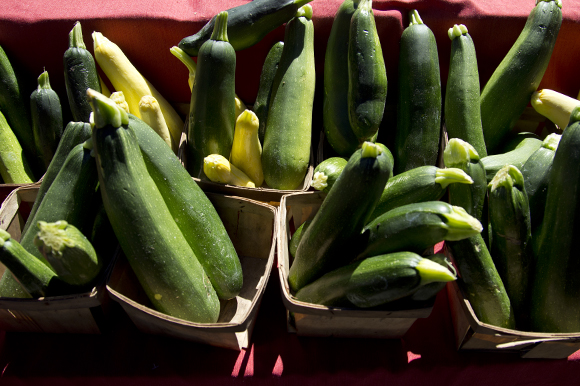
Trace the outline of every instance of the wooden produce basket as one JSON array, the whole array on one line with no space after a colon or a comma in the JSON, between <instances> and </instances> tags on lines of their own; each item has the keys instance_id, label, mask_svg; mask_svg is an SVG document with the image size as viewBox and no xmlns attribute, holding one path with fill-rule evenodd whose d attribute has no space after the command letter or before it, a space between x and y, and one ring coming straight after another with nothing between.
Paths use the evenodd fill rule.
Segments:
<instances>
[{"instance_id":1,"label":"wooden produce basket","mask_svg":"<svg viewBox=\"0 0 580 386\"><path fill-rule=\"evenodd\" d=\"M33 299L0 297L0 330L24 332L73 333L99 334L106 326L109 300L105 288L107 272L101 283L90 291L80 294ZM20 240L22 230L31 208L37 195L40 183L23 186L12 191L4 201L0 209L0 225L3 229L8 231L15 240ZM0 263L0 275L4 273L7 268Z\"/></svg>"},{"instance_id":2,"label":"wooden produce basket","mask_svg":"<svg viewBox=\"0 0 580 386\"><path fill-rule=\"evenodd\" d=\"M278 247L278 265L283 301L287 311L287 323L288 331L302 336L370 338L401 338L418 318L425 318L429 316L432 310L432 304L428 307L417 309L394 310L382 309L365 310L352 308L330 307L298 301L292 294L288 284L288 274L291 263L288 248L288 242L295 229L317 212L325 197L325 193L319 192L302 192L283 196L280 205Z\"/></svg>"},{"instance_id":3,"label":"wooden produce basket","mask_svg":"<svg viewBox=\"0 0 580 386\"><path fill-rule=\"evenodd\" d=\"M243 287L241 292L236 298L221 302L221 309L218 322L210 324L189 322L154 310L125 257L121 255L116 263L107 286L108 291L112 299L119 303L139 330L145 333L163 335L235 350L249 347L249 343L259 307L271 270L275 255L278 209L273 206L244 198L212 193L206 193L223 222L241 261L243 272Z\"/></svg>"}]
</instances>

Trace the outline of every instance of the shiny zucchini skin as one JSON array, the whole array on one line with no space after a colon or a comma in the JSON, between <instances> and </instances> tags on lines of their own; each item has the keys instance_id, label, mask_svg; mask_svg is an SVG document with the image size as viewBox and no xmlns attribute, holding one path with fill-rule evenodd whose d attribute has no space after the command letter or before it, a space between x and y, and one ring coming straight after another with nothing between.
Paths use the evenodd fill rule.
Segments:
<instances>
[{"instance_id":1,"label":"shiny zucchini skin","mask_svg":"<svg viewBox=\"0 0 580 386\"><path fill-rule=\"evenodd\" d=\"M348 161L348 160L342 157L332 157L324 160L319 164L318 164L314 170L313 180L311 186L315 189L328 193L336 181L338 177L342 172Z\"/></svg>"},{"instance_id":2,"label":"shiny zucchini skin","mask_svg":"<svg viewBox=\"0 0 580 386\"><path fill-rule=\"evenodd\" d=\"M536 91L549 63L562 21L562 2L558 0L539 0L529 14L525 25L519 36L483 88L480 99L482 126L487 150L490 155L497 154L498 149L509 134L530 100L534 91Z\"/></svg>"},{"instance_id":3,"label":"shiny zucchini skin","mask_svg":"<svg viewBox=\"0 0 580 386\"><path fill-rule=\"evenodd\" d=\"M210 200L181 164L178 158L165 143L160 136L141 120L129 113L129 126L135 134L149 174L155 183L163 198L170 212L208 276L220 299L230 299L239 294L243 285L243 273L238 255L220 217Z\"/></svg>"},{"instance_id":4,"label":"shiny zucchini skin","mask_svg":"<svg viewBox=\"0 0 580 386\"><path fill-rule=\"evenodd\" d=\"M435 37L430 28L422 22L417 11L410 11L411 24L403 31L400 41L399 68L399 82L397 112L397 122L394 151L395 161L395 175L416 167L426 165L436 165L439 149L439 143L441 127L442 101L440 72L438 52Z\"/></svg>"},{"instance_id":5,"label":"shiny zucchini skin","mask_svg":"<svg viewBox=\"0 0 580 386\"><path fill-rule=\"evenodd\" d=\"M348 49L348 92L347 97L349 120L352 129L360 143L371 140L377 133L384 114L388 84L385 64L378 33L376 27L372 6L372 0L354 0L356 9L351 19Z\"/></svg>"},{"instance_id":6,"label":"shiny zucchini skin","mask_svg":"<svg viewBox=\"0 0 580 386\"><path fill-rule=\"evenodd\" d=\"M580 109L576 108L572 113L570 123L563 133L555 153L549 179L545 210L539 234L534 242L534 253L535 265L531 299L531 330L541 332L580 332L580 305L577 300L580 296L580 259L578 259L577 238L580 227L578 220L580 216L579 184L580 178Z\"/></svg>"},{"instance_id":7,"label":"shiny zucchini skin","mask_svg":"<svg viewBox=\"0 0 580 386\"><path fill-rule=\"evenodd\" d=\"M524 164L531 155L542 146L542 140L534 137L530 137L522 140L514 149L504 153L499 153L480 158L486 173L486 178L489 183L500 169L507 165L511 165L515 166L519 169L522 169Z\"/></svg>"},{"instance_id":8,"label":"shiny zucchini skin","mask_svg":"<svg viewBox=\"0 0 580 386\"><path fill-rule=\"evenodd\" d=\"M303 183L309 164L311 147L313 106L316 79L314 55L314 26L312 20L312 9L307 3L286 26L283 51L279 66L274 80L263 145L262 162L265 183L272 189L285 190L295 190Z\"/></svg>"},{"instance_id":9,"label":"shiny zucchini skin","mask_svg":"<svg viewBox=\"0 0 580 386\"><path fill-rule=\"evenodd\" d=\"M360 145L359 139L354 133L349 121L348 98L349 81L348 62L350 23L356 8L354 0L344 0L339 7L334 17L327 43L324 62L324 71L323 116L323 127L326 140L337 154L344 157L349 157Z\"/></svg>"},{"instance_id":10,"label":"shiny zucchini skin","mask_svg":"<svg viewBox=\"0 0 580 386\"><path fill-rule=\"evenodd\" d=\"M290 268L288 281L292 290L296 291L326 273L352 260L356 255L357 243L352 241L359 238L362 230L377 202L393 167L385 152L380 151L377 145L367 142L353 154L306 230L303 234L297 249L295 258Z\"/></svg>"},{"instance_id":11,"label":"shiny zucchini skin","mask_svg":"<svg viewBox=\"0 0 580 386\"><path fill-rule=\"evenodd\" d=\"M227 23L228 17L227 12L222 12L217 16L214 33L211 39L207 40L202 46L198 55L195 82L191 96L188 131L188 156L187 167L190 174L197 178L207 178L203 172L203 159L210 154L219 154L229 159L233 141L236 117L235 112L235 80L236 54L228 39Z\"/></svg>"},{"instance_id":12,"label":"shiny zucchini skin","mask_svg":"<svg viewBox=\"0 0 580 386\"><path fill-rule=\"evenodd\" d=\"M299 8L312 0L254 0L238 6L228 9L228 33L230 36L230 42L236 51L242 50L251 46L257 43L270 32L287 22L294 16ZM210 38L214 28L216 16L215 16L195 34L184 38L179 42L178 47L191 56L197 56L202 44Z\"/></svg>"}]
</instances>

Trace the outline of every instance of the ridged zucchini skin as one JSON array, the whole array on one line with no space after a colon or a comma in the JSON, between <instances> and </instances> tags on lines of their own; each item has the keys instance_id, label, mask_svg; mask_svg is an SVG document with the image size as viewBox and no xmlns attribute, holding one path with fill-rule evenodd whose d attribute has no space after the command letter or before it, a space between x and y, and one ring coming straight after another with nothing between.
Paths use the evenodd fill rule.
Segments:
<instances>
[{"instance_id":1,"label":"ridged zucchini skin","mask_svg":"<svg viewBox=\"0 0 580 386\"><path fill-rule=\"evenodd\" d=\"M178 318L201 323L215 323L219 315L219 300L206 274L171 215L160 192L148 172L134 132L125 125L116 128L108 124L93 131L93 141L97 157L100 190L106 211L122 249L138 279L155 308L159 311Z\"/></svg>"},{"instance_id":2,"label":"ridged zucchini skin","mask_svg":"<svg viewBox=\"0 0 580 386\"><path fill-rule=\"evenodd\" d=\"M324 160L319 164L318 164L314 170L313 179L311 185L314 189L328 193L336 181L338 177L342 172L348 161L346 158L340 157L332 157Z\"/></svg>"},{"instance_id":3,"label":"ridged zucchini skin","mask_svg":"<svg viewBox=\"0 0 580 386\"><path fill-rule=\"evenodd\" d=\"M219 215L211 202L199 186L191 177L175 155L158 135L142 121L133 115L129 113L129 126L135 134L149 174L155 183L176 223L186 237L187 241L206 272L220 299L229 299L234 297L241 291L243 284L243 273L238 255Z\"/></svg>"},{"instance_id":4,"label":"ridged zucchini skin","mask_svg":"<svg viewBox=\"0 0 580 386\"><path fill-rule=\"evenodd\" d=\"M399 68L399 82L397 112L397 121L394 150L395 162L395 175L419 166L428 165L436 165L438 155L441 126L442 104L441 84L438 52L435 37L430 28L422 22L416 10L410 12L411 23L403 32L400 41Z\"/></svg>"},{"instance_id":5,"label":"ridged zucchini skin","mask_svg":"<svg viewBox=\"0 0 580 386\"><path fill-rule=\"evenodd\" d=\"M324 62L324 71L323 116L323 128L326 140L337 154L344 157L349 157L358 147L360 143L350 124L348 106L349 79L348 62L350 23L356 8L354 0L344 0L339 7L334 17L327 43Z\"/></svg>"},{"instance_id":6,"label":"ridged zucchini skin","mask_svg":"<svg viewBox=\"0 0 580 386\"><path fill-rule=\"evenodd\" d=\"M90 114L93 111L86 97L86 89L90 88L99 92L101 91L100 82L97 71L95 61L92 55L86 48L84 41L80 22L76 22L69 34L69 47L64 53L63 58L64 78L68 101L72 116L74 121L83 122L89 122Z\"/></svg>"},{"instance_id":7,"label":"ridged zucchini skin","mask_svg":"<svg viewBox=\"0 0 580 386\"><path fill-rule=\"evenodd\" d=\"M349 120L352 129L360 143L371 140L377 133L383 117L386 101L388 84L385 64L379 37L376 27L372 6L372 0L354 0L356 9L351 19L348 49L348 93L347 97Z\"/></svg>"},{"instance_id":8,"label":"ridged zucchini skin","mask_svg":"<svg viewBox=\"0 0 580 386\"><path fill-rule=\"evenodd\" d=\"M191 97L188 130L188 170L193 177L206 179L203 170L203 159L210 154L220 154L229 160L234 134L236 117L235 112L235 80L236 54L228 39L227 23L228 13L223 12L218 15L214 33L211 38L202 45L197 60L197 67L194 86Z\"/></svg>"},{"instance_id":9,"label":"ridged zucchini skin","mask_svg":"<svg viewBox=\"0 0 580 386\"><path fill-rule=\"evenodd\" d=\"M278 68L284 45L283 40L274 44L270 49L265 59L260 76L259 84L255 102L253 106L253 110L258 118L259 122L258 136L261 144L263 144L271 94L275 74Z\"/></svg>"},{"instance_id":10,"label":"ridged zucchini skin","mask_svg":"<svg viewBox=\"0 0 580 386\"><path fill-rule=\"evenodd\" d=\"M562 22L562 2L558 0L538 0L528 16L525 26L515 42L489 79L482 90L480 99L482 126L488 154L496 154L499 147L511 130L530 101L532 94L538 87L548 65Z\"/></svg>"},{"instance_id":11,"label":"ridged zucchini skin","mask_svg":"<svg viewBox=\"0 0 580 386\"><path fill-rule=\"evenodd\" d=\"M232 45L236 51L242 50L251 46L257 43L270 32L293 18L299 8L312 0L253 0L253 1L228 9L228 33L231 37L231 41ZM214 27L216 17L214 16L203 28L193 35L183 38L177 46L191 56L198 56L198 52L203 43L210 38Z\"/></svg>"},{"instance_id":12,"label":"ridged zucchini skin","mask_svg":"<svg viewBox=\"0 0 580 386\"><path fill-rule=\"evenodd\" d=\"M519 169L522 169L524 164L531 155L542 146L542 140L538 138L530 137L522 140L514 149L504 153L499 153L480 158L486 173L486 178L489 183L500 169L507 165L511 165L515 166Z\"/></svg>"},{"instance_id":13,"label":"ridged zucchini skin","mask_svg":"<svg viewBox=\"0 0 580 386\"><path fill-rule=\"evenodd\" d=\"M545 210L540 231L534 243L534 251L535 265L531 299L531 330L541 332L580 332L580 304L578 300L580 296L580 261L578 257L577 236L580 229L580 202L579 198L580 190L580 115L580 108L573 109L569 126L564 130L554 157L548 185Z\"/></svg>"},{"instance_id":14,"label":"ridged zucchini skin","mask_svg":"<svg viewBox=\"0 0 580 386\"><path fill-rule=\"evenodd\" d=\"M491 233L490 252L513 308L517 327L521 330L526 330L529 319L529 286L533 267L531 221L529 204L524 182L524 177L517 167L509 165L500 170L488 186L488 205Z\"/></svg>"},{"instance_id":15,"label":"ridged zucchini skin","mask_svg":"<svg viewBox=\"0 0 580 386\"><path fill-rule=\"evenodd\" d=\"M392 165L385 153L378 150L378 146L370 143L364 143L362 148L353 153L343 171L326 197L307 229L302 235L302 239L298 246L295 258L290 268L288 280L291 290L296 291L326 273L352 260L356 255L355 251L358 247L357 243L352 241L358 238L370 214L377 202L392 169ZM373 156L362 156L374 152Z\"/></svg>"},{"instance_id":16,"label":"ridged zucchini skin","mask_svg":"<svg viewBox=\"0 0 580 386\"><path fill-rule=\"evenodd\" d=\"M21 145L2 112L0 110L0 173L3 183L21 184L34 183L36 179Z\"/></svg>"},{"instance_id":17,"label":"ridged zucchini skin","mask_svg":"<svg viewBox=\"0 0 580 386\"><path fill-rule=\"evenodd\" d=\"M451 40L451 53L448 77L446 88L444 108L445 126L449 138L459 138L471 144L482 158L487 156L481 121L480 100L480 86L476 52L474 43L465 26L456 24L448 33Z\"/></svg>"},{"instance_id":18,"label":"ridged zucchini skin","mask_svg":"<svg viewBox=\"0 0 580 386\"><path fill-rule=\"evenodd\" d=\"M43 177L34 203L29 216L33 217L42 201L46 193L61 169L71 150L76 146L83 143L87 140L91 138L92 130L89 122L69 122L64 129L63 134L53 157ZM31 222L26 222L23 232L27 232L26 231Z\"/></svg>"},{"instance_id":19,"label":"ridged zucchini skin","mask_svg":"<svg viewBox=\"0 0 580 386\"><path fill-rule=\"evenodd\" d=\"M311 7L307 3L286 26L284 40L285 44L277 73L274 80L263 146L262 161L265 182L271 189L286 190L295 190L303 181L309 165L312 133L312 122L314 95L316 79L314 55L314 30Z\"/></svg>"},{"instance_id":20,"label":"ridged zucchini skin","mask_svg":"<svg viewBox=\"0 0 580 386\"><path fill-rule=\"evenodd\" d=\"M488 248L482 236L476 235L465 239L446 243L452 252L459 275L458 281L471 305L476 316L481 322L504 328L515 328L515 318L514 311L501 279L494 264Z\"/></svg>"}]
</instances>

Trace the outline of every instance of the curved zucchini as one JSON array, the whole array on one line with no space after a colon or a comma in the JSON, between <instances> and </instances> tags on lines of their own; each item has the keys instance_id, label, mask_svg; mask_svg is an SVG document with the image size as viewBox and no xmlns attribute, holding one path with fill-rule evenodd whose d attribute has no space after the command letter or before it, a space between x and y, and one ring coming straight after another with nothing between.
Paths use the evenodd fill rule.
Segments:
<instances>
[{"instance_id":1,"label":"curved zucchini","mask_svg":"<svg viewBox=\"0 0 580 386\"><path fill-rule=\"evenodd\" d=\"M260 143L263 145L270 100L274 78L278 68L284 45L284 41L279 41L272 46L265 59L260 76L258 91L257 93L255 102L253 106L253 110L258 118L259 125L259 129L258 131Z\"/></svg>"},{"instance_id":2,"label":"curved zucchini","mask_svg":"<svg viewBox=\"0 0 580 386\"><path fill-rule=\"evenodd\" d=\"M324 160L315 167L311 185L314 189L328 193L336 181L338 177L342 172L348 161L348 160L342 157L332 157Z\"/></svg>"},{"instance_id":3,"label":"curved zucchini","mask_svg":"<svg viewBox=\"0 0 580 386\"><path fill-rule=\"evenodd\" d=\"M362 147L353 154L303 235L297 249L295 258L290 268L288 280L292 290L296 291L326 273L352 260L356 255L356 249L360 246L354 241L358 238L370 214L378 201L392 168L390 160L378 145L366 141Z\"/></svg>"},{"instance_id":4,"label":"curved zucchini","mask_svg":"<svg viewBox=\"0 0 580 386\"><path fill-rule=\"evenodd\" d=\"M278 70L274 80L263 146L262 163L265 183L272 189L285 190L294 190L303 182L309 165L311 145L313 104L316 79L314 55L314 28L312 20L312 7L308 4L298 10L293 19L286 25L283 51Z\"/></svg>"},{"instance_id":5,"label":"curved zucchini","mask_svg":"<svg viewBox=\"0 0 580 386\"><path fill-rule=\"evenodd\" d=\"M292 19L300 7L308 3L313 0L255 0L227 10L229 16L227 25L228 33L231 37L231 43L236 51L242 50L251 46L257 43L270 32ZM191 56L198 56L199 51L204 42L210 39L216 20L217 16L215 16L195 34L184 38L179 42L178 47Z\"/></svg>"},{"instance_id":6,"label":"curved zucchini","mask_svg":"<svg viewBox=\"0 0 580 386\"><path fill-rule=\"evenodd\" d=\"M480 88L478 68L475 47L472 39L464 25L455 25L447 31L451 41L451 55L448 78L446 86L444 109L445 125L449 138L459 138L471 144L482 158L487 156L481 121L480 100Z\"/></svg>"},{"instance_id":7,"label":"curved zucchini","mask_svg":"<svg viewBox=\"0 0 580 386\"><path fill-rule=\"evenodd\" d=\"M356 9L351 19L348 49L348 92L347 97L349 120L352 129L360 143L370 140L376 135L383 117L387 94L387 75L381 46L372 8L372 0L353 0Z\"/></svg>"},{"instance_id":8,"label":"curved zucchini","mask_svg":"<svg viewBox=\"0 0 580 386\"><path fill-rule=\"evenodd\" d=\"M482 125L487 150L489 155L498 153L498 148L510 133L515 124L530 101L532 94L536 91L548 65L562 22L562 0L538 0L528 16L525 26L515 42L485 85L481 93L480 101Z\"/></svg>"},{"instance_id":9,"label":"curved zucchini","mask_svg":"<svg viewBox=\"0 0 580 386\"><path fill-rule=\"evenodd\" d=\"M523 165L532 154L541 147L543 141L538 138L532 137L524 138L514 149L504 153L500 153L481 158L481 162L485 169L487 181L489 183L500 169L507 165L511 165L515 166L519 169L522 169Z\"/></svg>"},{"instance_id":10,"label":"curved zucchini","mask_svg":"<svg viewBox=\"0 0 580 386\"><path fill-rule=\"evenodd\" d=\"M399 69L399 83L397 113L397 128L395 138L395 175L416 167L426 165L436 165L438 155L441 126L442 102L439 60L436 42L434 35L430 28L422 22L417 11L413 9L410 13L410 24L403 32L400 42Z\"/></svg>"},{"instance_id":11,"label":"curved zucchini","mask_svg":"<svg viewBox=\"0 0 580 386\"><path fill-rule=\"evenodd\" d=\"M200 49L197 64L195 83L191 97L188 132L188 170L193 177L200 178L206 178L203 173L204 163L204 158L211 154L218 154L229 159L233 141L235 126L235 78L236 56L234 49L228 40L227 24L228 12L222 12L217 16L214 32L210 40L206 41Z\"/></svg>"},{"instance_id":12,"label":"curved zucchini","mask_svg":"<svg viewBox=\"0 0 580 386\"><path fill-rule=\"evenodd\" d=\"M33 172L28 163L27 158L23 151L22 147L16 136L6 120L6 119L0 110L0 175L4 183L15 184L20 184L33 183L35 179Z\"/></svg>"}]
</instances>

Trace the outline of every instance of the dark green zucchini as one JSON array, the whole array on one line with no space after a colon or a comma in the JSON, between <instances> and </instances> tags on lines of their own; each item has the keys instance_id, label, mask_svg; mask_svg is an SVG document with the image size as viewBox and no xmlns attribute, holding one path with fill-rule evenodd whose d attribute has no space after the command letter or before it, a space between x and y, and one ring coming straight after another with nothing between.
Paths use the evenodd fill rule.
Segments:
<instances>
[{"instance_id":1,"label":"dark green zucchini","mask_svg":"<svg viewBox=\"0 0 580 386\"><path fill-rule=\"evenodd\" d=\"M70 109L74 121L83 122L89 122L90 114L92 110L88 102L86 95L87 87L100 92L101 90L100 82L96 67L95 61L92 55L86 48L83 38L81 23L77 21L69 34L69 47L65 52L63 57L64 75L65 86L67 94Z\"/></svg>"},{"instance_id":2,"label":"dark green zucchini","mask_svg":"<svg viewBox=\"0 0 580 386\"><path fill-rule=\"evenodd\" d=\"M360 143L371 140L377 133L383 117L386 101L388 84L385 64L379 37L372 8L372 0L354 0L354 5L356 9L351 18L348 48L348 88L347 101L350 126Z\"/></svg>"},{"instance_id":3,"label":"dark green zucchini","mask_svg":"<svg viewBox=\"0 0 580 386\"><path fill-rule=\"evenodd\" d=\"M446 282L455 280L455 275L445 267L429 259L424 258L411 252L399 252L371 257L336 269L300 289L295 296L300 301L328 306L335 306L367 308L379 306L405 297L410 295L421 287L434 282Z\"/></svg>"},{"instance_id":4,"label":"dark green zucchini","mask_svg":"<svg viewBox=\"0 0 580 386\"><path fill-rule=\"evenodd\" d=\"M328 193L346 165L348 160L342 157L332 157L324 160L315 167L311 185L314 189Z\"/></svg>"},{"instance_id":5,"label":"dark green zucchini","mask_svg":"<svg viewBox=\"0 0 580 386\"><path fill-rule=\"evenodd\" d=\"M228 12L222 12L216 18L215 28L211 38L204 43L199 52L195 80L195 85L192 91L190 107L188 133L188 149L187 168L192 176L198 178L206 178L203 172L203 159L210 154L219 154L229 159L233 141L236 117L235 112L235 80L236 54L228 39L228 32L227 28Z\"/></svg>"},{"instance_id":6,"label":"dark green zucchini","mask_svg":"<svg viewBox=\"0 0 580 386\"><path fill-rule=\"evenodd\" d=\"M524 178L518 168L512 165L507 165L499 171L488 186L489 217L491 232L491 239L490 252L513 308L517 327L520 330L527 330L529 318L529 288L533 266L532 257L532 240L530 211L527 193L525 189Z\"/></svg>"},{"instance_id":7,"label":"dark green zucchini","mask_svg":"<svg viewBox=\"0 0 580 386\"><path fill-rule=\"evenodd\" d=\"M362 147L353 154L303 235L297 249L295 258L290 268L288 281L292 290L296 291L326 273L341 266L350 261L356 256L357 243L353 241L359 238L362 230L380 197L392 168L390 160L378 145L366 141Z\"/></svg>"},{"instance_id":8,"label":"dark green zucchini","mask_svg":"<svg viewBox=\"0 0 580 386\"><path fill-rule=\"evenodd\" d=\"M580 298L580 260L578 256L577 236L580 231L580 154L580 107L573 110L569 124L564 131L555 153L549 178L545 209L540 231L534 244L535 267L531 298L531 330L541 332L580 332L580 302L576 301Z\"/></svg>"},{"instance_id":9,"label":"dark green zucchini","mask_svg":"<svg viewBox=\"0 0 580 386\"><path fill-rule=\"evenodd\" d=\"M447 31L451 41L451 55L445 96L444 111L445 127L449 138L459 138L471 144L482 158L487 156L481 121L480 102L480 90L479 75L475 47L472 39L464 25L455 25Z\"/></svg>"},{"instance_id":10,"label":"dark green zucchini","mask_svg":"<svg viewBox=\"0 0 580 386\"><path fill-rule=\"evenodd\" d=\"M270 32L287 22L294 16L299 8L312 0L254 0L241 5L227 10L229 16L227 27L232 45L236 51L242 50L251 46L257 43ZM214 16L203 28L193 35L183 38L177 46L191 56L198 56L199 51L203 43L211 38L217 16Z\"/></svg>"},{"instance_id":11,"label":"dark green zucchini","mask_svg":"<svg viewBox=\"0 0 580 386\"><path fill-rule=\"evenodd\" d=\"M313 104L316 79L314 55L314 27L312 19L312 7L308 4L299 9L295 17L286 25L283 51L279 66L273 84L262 155L262 164L265 182L271 189L286 190L295 190L303 183L309 165L311 148Z\"/></svg>"},{"instance_id":12,"label":"dark green zucchini","mask_svg":"<svg viewBox=\"0 0 580 386\"><path fill-rule=\"evenodd\" d=\"M344 157L348 157L357 149L360 144L359 140L354 133L349 121L348 98L349 81L348 60L350 26L351 20L356 8L354 0L344 0L339 7L335 14L326 47L324 62L324 76L323 111L323 128L326 140L337 154Z\"/></svg>"},{"instance_id":13,"label":"dark green zucchini","mask_svg":"<svg viewBox=\"0 0 580 386\"><path fill-rule=\"evenodd\" d=\"M515 166L519 169L522 169L524 164L531 155L542 146L542 140L534 137L530 137L522 140L513 150L503 153L494 154L480 159L485 169L487 181L489 183L500 169L507 165L511 165Z\"/></svg>"},{"instance_id":14,"label":"dark green zucchini","mask_svg":"<svg viewBox=\"0 0 580 386\"><path fill-rule=\"evenodd\" d=\"M497 154L499 148L509 134L525 108L530 102L532 94L536 91L549 63L562 21L562 0L537 0L534 7L529 14L525 25L519 36L483 88L480 99L482 126L488 155Z\"/></svg>"},{"instance_id":15,"label":"dark green zucchini","mask_svg":"<svg viewBox=\"0 0 580 386\"><path fill-rule=\"evenodd\" d=\"M413 9L410 13L410 24L403 32L400 42L399 67L399 83L397 113L397 124L394 149L395 163L395 175L419 166L430 165L436 165L439 151L439 143L441 127L442 101L440 72L438 52L435 38L433 33L429 27L423 23L417 11Z\"/></svg>"},{"instance_id":16,"label":"dark green zucchini","mask_svg":"<svg viewBox=\"0 0 580 386\"><path fill-rule=\"evenodd\" d=\"M303 234L311 222L313 218L309 218L296 229L290 240L288 245L289 249L289 253L292 258L294 258L296 254L297 249Z\"/></svg>"}]
</instances>

